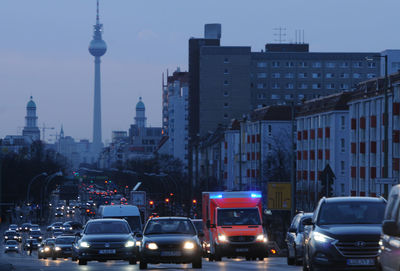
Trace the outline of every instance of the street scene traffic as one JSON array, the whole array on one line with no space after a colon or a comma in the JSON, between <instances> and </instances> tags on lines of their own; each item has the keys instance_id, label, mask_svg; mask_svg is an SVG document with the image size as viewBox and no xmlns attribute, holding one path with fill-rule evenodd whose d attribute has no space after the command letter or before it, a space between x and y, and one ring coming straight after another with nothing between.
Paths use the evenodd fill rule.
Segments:
<instances>
[{"instance_id":1,"label":"street scene traffic","mask_svg":"<svg viewBox=\"0 0 400 271\"><path fill-rule=\"evenodd\" d=\"M0 13L0 271L91 270L186 270L400 271L400 38L398 34L400 0L309 0L305 1L231 0L108 1L102 0L2 0Z\"/></svg>"}]
</instances>

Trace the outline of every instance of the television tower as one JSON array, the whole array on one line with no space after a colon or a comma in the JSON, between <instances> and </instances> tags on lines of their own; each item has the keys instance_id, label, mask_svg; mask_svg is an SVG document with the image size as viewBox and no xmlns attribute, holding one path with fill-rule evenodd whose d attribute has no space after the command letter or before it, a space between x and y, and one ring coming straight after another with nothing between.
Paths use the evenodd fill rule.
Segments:
<instances>
[{"instance_id":1,"label":"television tower","mask_svg":"<svg viewBox=\"0 0 400 271\"><path fill-rule=\"evenodd\" d=\"M100 64L101 62L100 57L106 53L107 47L106 43L102 40L102 30L103 26L100 22L99 17L99 0L97 0L97 7L96 24L93 26L94 30L93 38L89 45L89 53L95 57L94 93L94 104L93 127L93 149L96 154L98 154L103 146L102 139L101 116L101 83Z\"/></svg>"}]
</instances>

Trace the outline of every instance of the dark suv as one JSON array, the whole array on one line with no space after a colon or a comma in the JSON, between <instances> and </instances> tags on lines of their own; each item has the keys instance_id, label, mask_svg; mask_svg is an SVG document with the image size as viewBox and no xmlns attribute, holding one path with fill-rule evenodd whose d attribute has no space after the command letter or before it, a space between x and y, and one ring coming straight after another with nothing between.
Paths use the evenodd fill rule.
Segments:
<instances>
[{"instance_id":1,"label":"dark suv","mask_svg":"<svg viewBox=\"0 0 400 271\"><path fill-rule=\"evenodd\" d=\"M312 271L321 270L376 270L377 266L377 259L379 251L379 241L386 202L384 198L360 197L339 197L335 198L322 198L314 212L312 219L306 219L303 224L313 226L307 238L304 252L303 269Z\"/></svg>"},{"instance_id":2,"label":"dark suv","mask_svg":"<svg viewBox=\"0 0 400 271\"><path fill-rule=\"evenodd\" d=\"M79 261L79 265L86 265L88 261L97 261L104 262L108 260L124 260L129 261L130 264L136 264L137 260L136 250L136 240L133 236L133 234L127 221L123 219L95 219L87 222L82 234L77 232L79 239L74 244L72 248L72 258Z\"/></svg>"}]
</instances>

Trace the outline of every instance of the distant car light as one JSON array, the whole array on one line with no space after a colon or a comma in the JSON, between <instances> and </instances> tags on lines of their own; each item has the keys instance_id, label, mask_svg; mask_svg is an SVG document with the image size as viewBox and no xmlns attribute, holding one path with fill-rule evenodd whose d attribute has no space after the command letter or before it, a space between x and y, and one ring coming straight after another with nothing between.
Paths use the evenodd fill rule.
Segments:
<instances>
[{"instance_id":1,"label":"distant car light","mask_svg":"<svg viewBox=\"0 0 400 271\"><path fill-rule=\"evenodd\" d=\"M135 242L133 241L128 241L125 243L125 247L131 247L135 246Z\"/></svg>"},{"instance_id":2,"label":"distant car light","mask_svg":"<svg viewBox=\"0 0 400 271\"><path fill-rule=\"evenodd\" d=\"M149 249L152 250L157 250L158 248L157 244L155 243L149 243L145 246Z\"/></svg>"},{"instance_id":3,"label":"distant car light","mask_svg":"<svg viewBox=\"0 0 400 271\"><path fill-rule=\"evenodd\" d=\"M140 247L141 245L141 241L136 241L136 246Z\"/></svg>"},{"instance_id":4,"label":"distant car light","mask_svg":"<svg viewBox=\"0 0 400 271\"><path fill-rule=\"evenodd\" d=\"M259 234L256 238L256 241L261 242L267 242L268 240L266 236L262 234L260 236Z\"/></svg>"},{"instance_id":5,"label":"distant car light","mask_svg":"<svg viewBox=\"0 0 400 271\"><path fill-rule=\"evenodd\" d=\"M44 250L46 252L50 251L50 248L49 247L45 247Z\"/></svg>"},{"instance_id":6,"label":"distant car light","mask_svg":"<svg viewBox=\"0 0 400 271\"><path fill-rule=\"evenodd\" d=\"M195 246L193 242L188 241L184 243L184 249L186 249L191 250L195 248Z\"/></svg>"},{"instance_id":7,"label":"distant car light","mask_svg":"<svg viewBox=\"0 0 400 271\"><path fill-rule=\"evenodd\" d=\"M62 249L59 247L55 247L55 248L56 251L60 251Z\"/></svg>"}]
</instances>

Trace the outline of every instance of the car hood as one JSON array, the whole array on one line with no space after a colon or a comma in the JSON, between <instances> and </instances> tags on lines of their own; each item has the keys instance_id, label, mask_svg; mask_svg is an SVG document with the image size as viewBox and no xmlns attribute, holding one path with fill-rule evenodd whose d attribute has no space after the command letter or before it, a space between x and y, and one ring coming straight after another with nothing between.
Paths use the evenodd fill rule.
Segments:
<instances>
[{"instance_id":1,"label":"car hood","mask_svg":"<svg viewBox=\"0 0 400 271\"><path fill-rule=\"evenodd\" d=\"M56 244L56 246L61 248L72 247L72 244Z\"/></svg>"},{"instance_id":2,"label":"car hood","mask_svg":"<svg viewBox=\"0 0 400 271\"><path fill-rule=\"evenodd\" d=\"M154 242L158 244L178 244L182 243L186 241L196 241L196 240L195 236L189 235L182 235L176 234L166 235L161 234L159 235L145 235L143 238L143 243Z\"/></svg>"},{"instance_id":3,"label":"car hood","mask_svg":"<svg viewBox=\"0 0 400 271\"><path fill-rule=\"evenodd\" d=\"M219 234L222 234L228 236L243 236L241 235L250 236L255 236L261 234L263 234L263 231L262 226L236 226L230 227L226 226L220 227L218 225L217 229Z\"/></svg>"},{"instance_id":4,"label":"car hood","mask_svg":"<svg viewBox=\"0 0 400 271\"><path fill-rule=\"evenodd\" d=\"M108 235L104 234L91 234L87 235L84 235L81 240L83 241L92 242L119 242L126 241L132 237L130 234L112 234Z\"/></svg>"},{"instance_id":5,"label":"car hood","mask_svg":"<svg viewBox=\"0 0 400 271\"><path fill-rule=\"evenodd\" d=\"M357 240L361 237L363 241L375 241L379 239L381 232L381 224L348 224L344 225L322 225L317 227L315 230L332 238L344 241L349 240Z\"/></svg>"}]
</instances>

